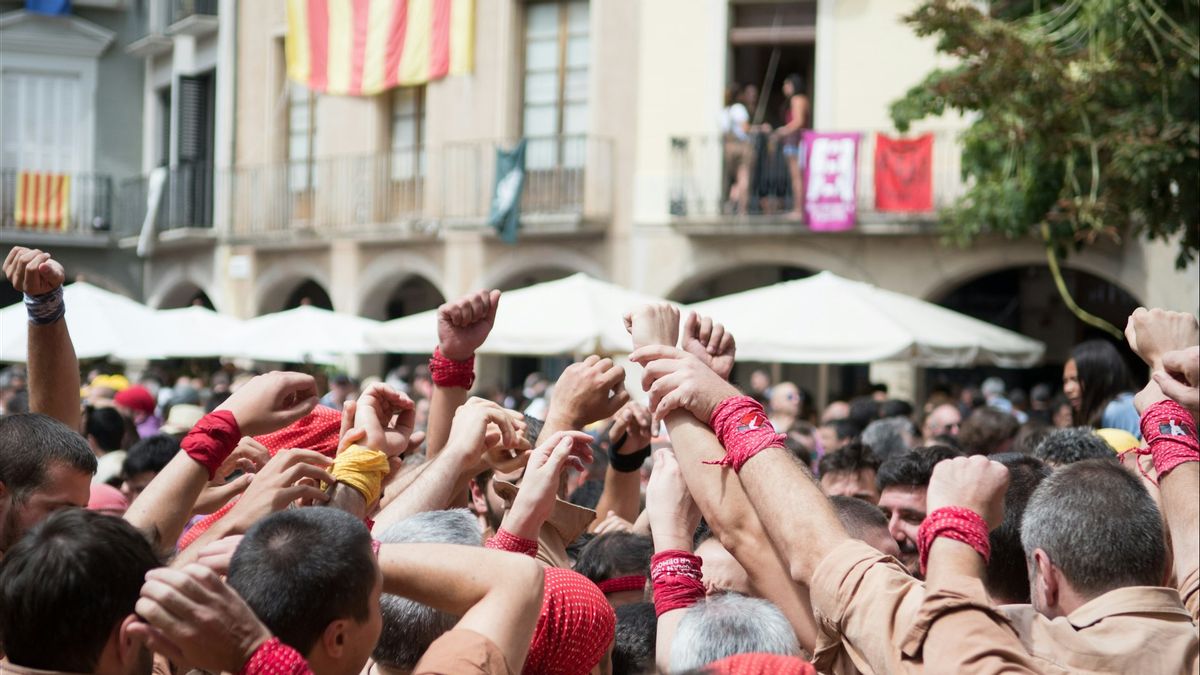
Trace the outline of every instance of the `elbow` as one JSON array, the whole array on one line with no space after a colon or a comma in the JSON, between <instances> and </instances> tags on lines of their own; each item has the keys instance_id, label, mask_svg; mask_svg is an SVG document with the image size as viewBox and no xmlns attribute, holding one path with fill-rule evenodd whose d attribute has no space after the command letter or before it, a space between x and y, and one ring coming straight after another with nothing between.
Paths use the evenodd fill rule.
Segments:
<instances>
[{"instance_id":1,"label":"elbow","mask_svg":"<svg viewBox=\"0 0 1200 675\"><path fill-rule=\"evenodd\" d=\"M545 574L543 564L535 559L521 556L519 566L505 579L504 586L512 589L521 595L520 610L521 614L530 614L537 616L541 611L545 589Z\"/></svg>"}]
</instances>

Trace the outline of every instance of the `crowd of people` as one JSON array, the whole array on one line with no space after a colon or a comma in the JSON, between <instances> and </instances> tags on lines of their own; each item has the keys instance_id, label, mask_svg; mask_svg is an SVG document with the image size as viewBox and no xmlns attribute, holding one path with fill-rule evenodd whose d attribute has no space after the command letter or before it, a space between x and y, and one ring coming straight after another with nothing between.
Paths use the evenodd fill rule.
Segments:
<instances>
[{"instance_id":1,"label":"crowd of people","mask_svg":"<svg viewBox=\"0 0 1200 675\"><path fill-rule=\"evenodd\" d=\"M47 253L17 247L5 259L4 274L24 297L29 316L27 368L0 376L0 670L25 675L57 673L451 674L720 673L737 674L1196 672L1200 664L1200 443L1200 325L1192 314L1139 309L1129 318L1125 336L1153 375L1135 395L1117 350L1105 342L1079 346L1064 370L1062 407L1047 386L1020 396L997 380L960 392L935 391L919 409L879 390L814 411L802 389L755 372L745 393L730 383L737 343L718 321L659 304L637 308L625 317L645 397L626 391L624 367L595 355L571 365L553 382L532 377L522 392L474 397L474 357L504 305L499 290L473 293L439 308L437 343L427 366L364 382L287 371L161 380L80 371L64 316L64 269Z\"/></svg>"}]
</instances>

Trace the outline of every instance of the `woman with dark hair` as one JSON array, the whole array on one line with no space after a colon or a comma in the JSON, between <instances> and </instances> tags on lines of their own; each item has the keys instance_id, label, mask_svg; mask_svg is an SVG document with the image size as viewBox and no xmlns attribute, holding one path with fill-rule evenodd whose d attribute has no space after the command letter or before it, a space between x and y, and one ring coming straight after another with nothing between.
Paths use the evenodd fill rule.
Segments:
<instances>
[{"instance_id":1,"label":"woman with dark hair","mask_svg":"<svg viewBox=\"0 0 1200 675\"><path fill-rule=\"evenodd\" d=\"M809 117L809 99L804 93L805 87L803 78L798 74L791 74L783 81L782 90L786 100L784 111L784 125L776 129L772 135L773 139L782 140L783 150L791 180L793 204L791 215L800 218L803 214L803 173L805 158L805 151L802 140L803 130L808 127Z\"/></svg>"},{"instance_id":2,"label":"woman with dark hair","mask_svg":"<svg viewBox=\"0 0 1200 675\"><path fill-rule=\"evenodd\" d=\"M1114 346L1105 340L1089 340L1074 347L1063 371L1063 390L1074 411L1074 424L1096 428L1113 428L1125 430L1140 438L1139 416L1134 406L1129 373L1125 363Z\"/></svg>"}]
</instances>

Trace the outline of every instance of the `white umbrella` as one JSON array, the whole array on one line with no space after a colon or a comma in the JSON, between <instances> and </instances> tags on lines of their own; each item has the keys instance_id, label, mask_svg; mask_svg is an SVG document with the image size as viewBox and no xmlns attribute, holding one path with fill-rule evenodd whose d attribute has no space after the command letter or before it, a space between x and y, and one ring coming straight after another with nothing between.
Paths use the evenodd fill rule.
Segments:
<instances>
[{"instance_id":1,"label":"white umbrella","mask_svg":"<svg viewBox=\"0 0 1200 675\"><path fill-rule=\"evenodd\" d=\"M380 324L376 321L306 305L293 309L261 316L245 321L235 333L232 342L226 350L226 355L263 361L337 363L340 356L378 351L368 346L365 340L366 333Z\"/></svg>"},{"instance_id":2,"label":"white umbrella","mask_svg":"<svg viewBox=\"0 0 1200 675\"><path fill-rule=\"evenodd\" d=\"M202 306L191 306L183 308L157 311L151 338L156 344L156 351L170 358L199 358L224 356L233 353L240 330L244 322L232 316L221 314Z\"/></svg>"},{"instance_id":3,"label":"white umbrella","mask_svg":"<svg viewBox=\"0 0 1200 675\"><path fill-rule=\"evenodd\" d=\"M565 278L503 293L500 303L495 325L479 352L487 354L534 355L569 354L579 355L596 353L611 354L629 353L633 343L623 324L622 315L638 306L663 300L601 281L580 273ZM367 335L368 342L381 350L396 353L429 353L437 342L436 309L387 322Z\"/></svg>"},{"instance_id":4,"label":"white umbrella","mask_svg":"<svg viewBox=\"0 0 1200 675\"><path fill-rule=\"evenodd\" d=\"M1042 342L912 297L824 272L809 278L772 285L695 304L692 308L723 323L736 336L738 359L750 361L825 364L902 360L925 367L962 367L984 364L1012 368L1029 367L1039 362L1046 348Z\"/></svg>"},{"instance_id":5,"label":"white umbrella","mask_svg":"<svg viewBox=\"0 0 1200 675\"><path fill-rule=\"evenodd\" d=\"M152 329L155 324L155 311L122 295L79 281L65 287L66 320L77 357L82 359L108 357L128 360L157 358L161 355L156 351L152 340L136 339L138 335ZM27 314L22 302L0 310L0 361L24 362L27 358Z\"/></svg>"}]
</instances>

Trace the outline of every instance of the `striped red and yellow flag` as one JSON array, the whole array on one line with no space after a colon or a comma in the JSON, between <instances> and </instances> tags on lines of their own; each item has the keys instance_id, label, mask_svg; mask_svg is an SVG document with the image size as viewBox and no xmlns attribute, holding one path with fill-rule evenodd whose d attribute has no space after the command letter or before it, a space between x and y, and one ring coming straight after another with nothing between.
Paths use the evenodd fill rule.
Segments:
<instances>
[{"instance_id":1,"label":"striped red and yellow flag","mask_svg":"<svg viewBox=\"0 0 1200 675\"><path fill-rule=\"evenodd\" d=\"M22 171L18 175L14 217L17 227L59 230L66 230L69 224L70 176L63 174L58 174Z\"/></svg>"},{"instance_id":2,"label":"striped red and yellow flag","mask_svg":"<svg viewBox=\"0 0 1200 675\"><path fill-rule=\"evenodd\" d=\"M453 74L470 73L473 66L475 0L288 0L286 50L288 77L317 92L341 95L373 95L393 87L418 85Z\"/></svg>"}]
</instances>

